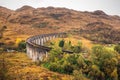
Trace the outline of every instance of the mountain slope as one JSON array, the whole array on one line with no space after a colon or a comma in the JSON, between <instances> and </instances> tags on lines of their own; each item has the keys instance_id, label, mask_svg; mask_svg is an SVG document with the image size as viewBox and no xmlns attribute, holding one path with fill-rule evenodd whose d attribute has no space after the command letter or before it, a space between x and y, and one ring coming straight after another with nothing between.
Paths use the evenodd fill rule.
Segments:
<instances>
[{"instance_id":1,"label":"mountain slope","mask_svg":"<svg viewBox=\"0 0 120 80\"><path fill-rule=\"evenodd\" d=\"M92 22L94 23L90 23L83 27L85 28L81 29L80 28L80 33L84 35L83 36L91 40L104 43L119 43L120 39L119 33L120 35L120 30L119 30L115 28L111 25L101 22Z\"/></svg>"},{"instance_id":2,"label":"mountain slope","mask_svg":"<svg viewBox=\"0 0 120 80\"><path fill-rule=\"evenodd\" d=\"M7 25L9 29L10 28L12 32L16 32L16 35L19 34L18 37L21 33L21 35L36 35L45 33L58 32L66 32L70 30L74 30L73 31L77 29L78 30L85 28L86 28L87 31L89 28L89 32L92 32L92 30L90 30L99 25L100 26L98 27L96 27L98 30L101 26L103 30L105 26L111 26L111 29L114 30L112 33L117 31L118 34L120 29L120 17L118 16L107 15L107 14L100 10L94 11L95 12L90 12L84 11L86 12L77 11L65 8L56 8L52 7L42 8L35 8L26 5L14 11L3 7L0 7L0 24L3 25ZM86 26L90 26L90 25L92 23L96 23L90 27L93 27L93 28L85 27ZM101 22L104 23L102 26ZM98 25L94 25L97 23ZM99 23L99 21L100 23L101 21L100 25ZM16 26L13 26L14 25Z\"/></svg>"}]
</instances>

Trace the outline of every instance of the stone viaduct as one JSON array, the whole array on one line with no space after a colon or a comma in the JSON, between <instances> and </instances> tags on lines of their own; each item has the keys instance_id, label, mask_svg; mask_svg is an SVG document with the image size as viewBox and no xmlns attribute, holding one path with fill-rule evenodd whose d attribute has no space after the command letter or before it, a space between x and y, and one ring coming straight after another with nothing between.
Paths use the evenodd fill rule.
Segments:
<instances>
[{"instance_id":1,"label":"stone viaduct","mask_svg":"<svg viewBox=\"0 0 120 80\"><path fill-rule=\"evenodd\" d=\"M33 61L41 60L40 61L44 58L42 57L46 57L49 55L47 54L51 49L52 48L45 46L44 47L44 43L45 43L50 40L57 38L65 38L67 36L66 33L53 33L49 34L45 34L34 36L31 37L26 40L26 44L27 54Z\"/></svg>"}]
</instances>

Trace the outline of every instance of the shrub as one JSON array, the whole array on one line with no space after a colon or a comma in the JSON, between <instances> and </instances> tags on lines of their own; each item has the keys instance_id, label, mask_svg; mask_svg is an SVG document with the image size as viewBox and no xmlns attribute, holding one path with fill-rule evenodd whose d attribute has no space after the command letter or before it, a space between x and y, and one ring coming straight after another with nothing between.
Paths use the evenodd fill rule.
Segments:
<instances>
[{"instance_id":1,"label":"shrub","mask_svg":"<svg viewBox=\"0 0 120 80\"><path fill-rule=\"evenodd\" d=\"M7 29L7 25L6 27L4 24L3 29Z\"/></svg>"},{"instance_id":2,"label":"shrub","mask_svg":"<svg viewBox=\"0 0 120 80\"><path fill-rule=\"evenodd\" d=\"M85 78L81 70L77 71L79 70L74 70L73 73L74 77L73 80L89 80Z\"/></svg>"},{"instance_id":3,"label":"shrub","mask_svg":"<svg viewBox=\"0 0 120 80\"><path fill-rule=\"evenodd\" d=\"M92 51L93 55L97 56L98 57L102 56L100 55L103 54L103 48L104 50L103 46L99 45L92 47Z\"/></svg>"},{"instance_id":4,"label":"shrub","mask_svg":"<svg viewBox=\"0 0 120 80\"><path fill-rule=\"evenodd\" d=\"M61 65L55 62L54 63L50 63L49 68L51 70L57 72L64 73L64 71Z\"/></svg>"},{"instance_id":5,"label":"shrub","mask_svg":"<svg viewBox=\"0 0 120 80\"><path fill-rule=\"evenodd\" d=\"M82 52L81 51L81 46L74 46L73 48L73 52L78 53Z\"/></svg>"},{"instance_id":6,"label":"shrub","mask_svg":"<svg viewBox=\"0 0 120 80\"><path fill-rule=\"evenodd\" d=\"M118 52L119 54L120 52L120 45L116 45L114 48L114 50Z\"/></svg>"},{"instance_id":7,"label":"shrub","mask_svg":"<svg viewBox=\"0 0 120 80\"><path fill-rule=\"evenodd\" d=\"M69 57L66 58L66 61L73 65L76 65L77 64L77 60L79 56L75 54L71 54L67 56Z\"/></svg>"},{"instance_id":8,"label":"shrub","mask_svg":"<svg viewBox=\"0 0 120 80\"><path fill-rule=\"evenodd\" d=\"M64 73L70 74L73 73L74 68L73 67L72 65L68 63L69 64L64 64L63 69L64 67Z\"/></svg>"},{"instance_id":9,"label":"shrub","mask_svg":"<svg viewBox=\"0 0 120 80\"><path fill-rule=\"evenodd\" d=\"M59 42L59 47L63 47L65 42L66 41L62 40Z\"/></svg>"},{"instance_id":10,"label":"shrub","mask_svg":"<svg viewBox=\"0 0 120 80\"><path fill-rule=\"evenodd\" d=\"M50 16L57 20L60 18L58 17L61 17L65 14L59 14L61 13L57 14L50 14Z\"/></svg>"},{"instance_id":11,"label":"shrub","mask_svg":"<svg viewBox=\"0 0 120 80\"><path fill-rule=\"evenodd\" d=\"M49 54L49 61L55 61L55 60L60 58L61 60L62 50L60 47L55 47L57 48L52 49Z\"/></svg>"},{"instance_id":12,"label":"shrub","mask_svg":"<svg viewBox=\"0 0 120 80\"><path fill-rule=\"evenodd\" d=\"M78 66L81 68L85 65L84 58L80 55L77 60Z\"/></svg>"},{"instance_id":13,"label":"shrub","mask_svg":"<svg viewBox=\"0 0 120 80\"><path fill-rule=\"evenodd\" d=\"M76 46L72 46L72 48L73 52L78 53L80 53L82 50L82 44L79 40L78 43Z\"/></svg>"},{"instance_id":14,"label":"shrub","mask_svg":"<svg viewBox=\"0 0 120 80\"><path fill-rule=\"evenodd\" d=\"M18 45L18 51L20 51L25 52L26 50L26 42L25 41L21 41Z\"/></svg>"},{"instance_id":15,"label":"shrub","mask_svg":"<svg viewBox=\"0 0 120 80\"><path fill-rule=\"evenodd\" d=\"M63 49L63 50L72 51L73 45L72 47L71 41L67 41L69 42L65 42Z\"/></svg>"},{"instance_id":16,"label":"shrub","mask_svg":"<svg viewBox=\"0 0 120 80\"><path fill-rule=\"evenodd\" d=\"M17 38L15 44L17 45L23 40L21 38Z\"/></svg>"}]
</instances>

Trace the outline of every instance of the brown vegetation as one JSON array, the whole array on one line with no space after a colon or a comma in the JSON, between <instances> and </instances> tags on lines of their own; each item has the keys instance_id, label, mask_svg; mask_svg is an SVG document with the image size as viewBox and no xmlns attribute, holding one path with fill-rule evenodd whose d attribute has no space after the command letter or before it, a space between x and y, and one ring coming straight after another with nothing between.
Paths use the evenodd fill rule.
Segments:
<instances>
[{"instance_id":1,"label":"brown vegetation","mask_svg":"<svg viewBox=\"0 0 120 80\"><path fill-rule=\"evenodd\" d=\"M119 37L120 31L119 29L116 29L111 25L101 22L95 22L87 24L84 28L80 30L80 33L84 35L83 36L91 40L104 43L118 43L120 40L120 35Z\"/></svg>"},{"instance_id":2,"label":"brown vegetation","mask_svg":"<svg viewBox=\"0 0 120 80\"><path fill-rule=\"evenodd\" d=\"M3 53L5 54L0 54L0 80L67 80L67 79L71 80L72 77L68 75L59 74L59 73L52 72L46 69L36 65L38 64L31 61L33 60L27 59L29 58L25 55L27 54L21 53Z\"/></svg>"},{"instance_id":3,"label":"brown vegetation","mask_svg":"<svg viewBox=\"0 0 120 80\"><path fill-rule=\"evenodd\" d=\"M94 36L97 37L99 37L104 36L101 38L104 38L109 41L111 42L118 41L120 40L118 35L120 32L119 33L120 27L120 17L118 16L107 15L107 14L102 11L98 10L93 12L89 12L85 11L86 12L77 11L69 9L63 8L56 8L52 7L42 8L34 8L30 6L24 6L16 10L12 10L2 7L0 7L0 25L6 25L8 28L6 32L4 34L8 36L10 36L15 39L15 38L20 36L25 38L23 39L25 39L29 36L34 35L45 33L58 32L68 31L71 30L75 32L79 29L84 29L85 35L87 30L89 30L90 31L86 34L89 34L90 37L92 37L97 33L98 36ZM105 37L108 36L108 38ZM91 40L96 40L94 39L93 39ZM98 41L97 39L96 41ZM99 30L101 31L98 31ZM92 33L94 34L91 34ZM103 40L104 42L104 39Z\"/></svg>"}]
</instances>

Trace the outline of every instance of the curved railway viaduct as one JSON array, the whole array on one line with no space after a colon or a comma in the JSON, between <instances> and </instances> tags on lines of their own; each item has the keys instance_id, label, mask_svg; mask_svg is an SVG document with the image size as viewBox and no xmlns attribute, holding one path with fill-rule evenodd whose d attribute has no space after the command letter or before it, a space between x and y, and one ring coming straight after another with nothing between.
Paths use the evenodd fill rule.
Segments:
<instances>
[{"instance_id":1,"label":"curved railway viaduct","mask_svg":"<svg viewBox=\"0 0 120 80\"><path fill-rule=\"evenodd\" d=\"M41 60L44 58L42 57L47 57L47 53L52 49L50 47L44 46L44 42L45 43L50 40L57 38L63 38L67 37L66 33L53 33L49 34L44 34L31 37L27 39L26 43L27 55L34 61Z\"/></svg>"}]
</instances>

